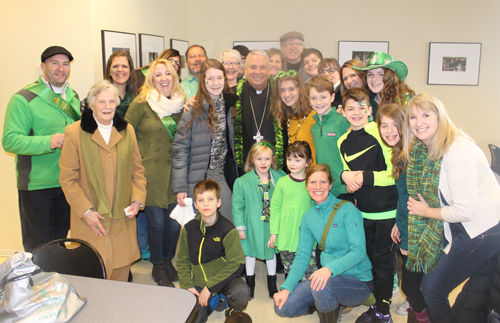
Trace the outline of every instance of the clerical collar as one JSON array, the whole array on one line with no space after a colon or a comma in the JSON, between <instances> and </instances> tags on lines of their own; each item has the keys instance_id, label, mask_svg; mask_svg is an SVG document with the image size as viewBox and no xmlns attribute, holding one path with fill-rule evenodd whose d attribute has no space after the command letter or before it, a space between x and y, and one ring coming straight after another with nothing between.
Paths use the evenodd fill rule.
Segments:
<instances>
[{"instance_id":1,"label":"clerical collar","mask_svg":"<svg viewBox=\"0 0 500 323\"><path fill-rule=\"evenodd\" d=\"M253 90L254 90L257 95L258 95L262 94L265 89L266 91L266 89L269 85L268 81L266 84L266 87L262 90L257 90L251 86L249 82L248 81L248 86Z\"/></svg>"}]
</instances>

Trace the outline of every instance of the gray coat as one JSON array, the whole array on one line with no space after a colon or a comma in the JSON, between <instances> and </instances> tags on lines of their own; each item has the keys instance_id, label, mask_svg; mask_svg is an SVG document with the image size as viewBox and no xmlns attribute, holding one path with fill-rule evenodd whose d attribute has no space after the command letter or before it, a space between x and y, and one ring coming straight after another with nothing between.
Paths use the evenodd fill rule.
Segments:
<instances>
[{"instance_id":1,"label":"gray coat","mask_svg":"<svg viewBox=\"0 0 500 323\"><path fill-rule=\"evenodd\" d=\"M191 111L184 113L179 123L173 145L173 165L172 172L174 193L178 193L187 192L189 197L192 197L194 186L200 181L206 179L207 170L209 166L213 131L207 124L208 112L209 104L206 102L203 106L205 114L202 118L198 118L192 121L188 132L186 127L191 119ZM231 93L223 92L225 104L226 118L227 123L226 132L226 139L229 144L224 169L226 180L230 188L238 175L238 171L235 153L235 134L234 121L232 115L237 96Z\"/></svg>"}]
</instances>

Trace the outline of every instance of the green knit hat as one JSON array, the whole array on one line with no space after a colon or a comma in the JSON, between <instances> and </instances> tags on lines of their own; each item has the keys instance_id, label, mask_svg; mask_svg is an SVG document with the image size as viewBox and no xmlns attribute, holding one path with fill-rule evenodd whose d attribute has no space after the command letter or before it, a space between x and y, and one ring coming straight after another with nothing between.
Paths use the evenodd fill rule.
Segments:
<instances>
[{"instance_id":1,"label":"green knit hat","mask_svg":"<svg viewBox=\"0 0 500 323\"><path fill-rule=\"evenodd\" d=\"M383 67L390 69L395 72L400 79L404 81L408 74L408 67L404 62L400 61L394 61L392 56L388 54L381 52L376 52L371 55L366 67L360 67L353 65L354 70L360 70L364 71Z\"/></svg>"}]
</instances>

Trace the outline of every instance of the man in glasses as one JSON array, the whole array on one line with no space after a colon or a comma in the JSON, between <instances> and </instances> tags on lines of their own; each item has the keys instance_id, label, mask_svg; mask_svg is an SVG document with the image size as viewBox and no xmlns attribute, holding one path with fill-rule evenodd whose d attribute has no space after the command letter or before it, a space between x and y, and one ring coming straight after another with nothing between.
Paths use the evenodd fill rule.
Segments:
<instances>
[{"instance_id":1,"label":"man in glasses","mask_svg":"<svg viewBox=\"0 0 500 323\"><path fill-rule=\"evenodd\" d=\"M302 63L301 55L305 47L304 44L304 37L302 33L293 31L284 34L280 38L281 49L285 56L287 63L288 69L297 71L305 80L309 79L303 68Z\"/></svg>"}]
</instances>

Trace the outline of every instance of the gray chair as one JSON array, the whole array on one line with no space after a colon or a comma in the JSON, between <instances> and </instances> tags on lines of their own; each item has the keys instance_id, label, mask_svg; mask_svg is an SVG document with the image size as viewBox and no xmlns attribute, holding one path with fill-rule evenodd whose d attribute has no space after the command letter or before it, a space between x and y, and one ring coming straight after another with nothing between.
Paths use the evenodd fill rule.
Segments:
<instances>
[{"instance_id":1,"label":"gray chair","mask_svg":"<svg viewBox=\"0 0 500 323\"><path fill-rule=\"evenodd\" d=\"M68 239L60 239L52 241L36 249L33 253L33 263L39 266L44 272L56 272L63 274L105 279L106 277L105 265L98 251L88 242L78 239L66 238ZM71 248L66 247L67 242L71 243ZM75 249L75 244L80 244Z\"/></svg>"}]
</instances>

